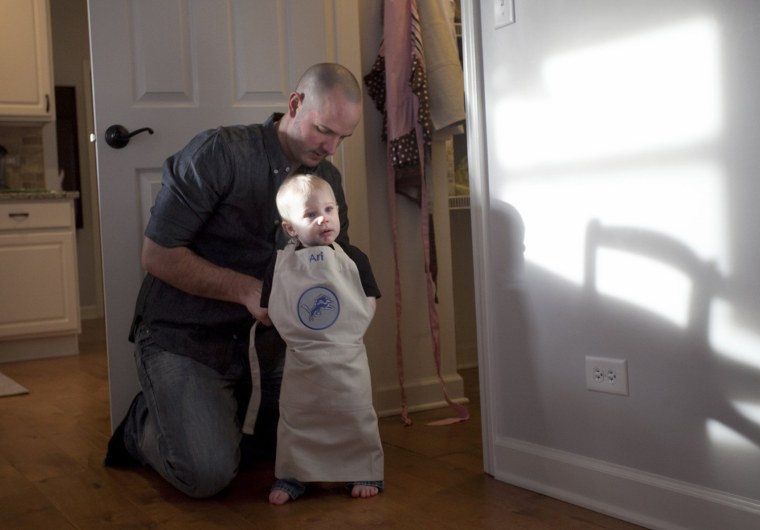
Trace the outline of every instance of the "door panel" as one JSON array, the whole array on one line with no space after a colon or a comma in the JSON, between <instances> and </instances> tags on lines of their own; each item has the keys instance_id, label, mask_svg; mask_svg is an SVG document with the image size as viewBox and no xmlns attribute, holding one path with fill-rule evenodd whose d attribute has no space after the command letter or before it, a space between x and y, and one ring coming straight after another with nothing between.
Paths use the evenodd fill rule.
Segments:
<instances>
[{"instance_id":1,"label":"door panel","mask_svg":"<svg viewBox=\"0 0 760 530\"><path fill-rule=\"evenodd\" d=\"M261 122L273 112L285 110L288 94L305 68L316 62L339 61L361 78L356 30L346 30L339 39L336 35L336 17L358 23L358 12L354 1L319 2L286 0L163 0L89 0L98 179L99 186L112 423L120 421L138 388L132 347L127 338L133 310L143 273L139 260L144 227L160 183L162 162L201 130L227 124ZM131 131L144 127L152 127L154 134L137 134L124 149L113 149L103 141L107 127L119 123ZM363 166L363 158L350 153L363 153L363 135L355 134L334 159L339 168Z\"/></svg>"},{"instance_id":2,"label":"door panel","mask_svg":"<svg viewBox=\"0 0 760 530\"><path fill-rule=\"evenodd\" d=\"M149 105L174 103L179 104L194 104L197 99L197 76L193 75L197 68L197 58L191 46L189 13L185 2L177 0L172 2L138 2L134 4L131 15L133 31L130 35L130 48L133 52L134 64L135 101L140 104Z\"/></svg>"},{"instance_id":3,"label":"door panel","mask_svg":"<svg viewBox=\"0 0 760 530\"><path fill-rule=\"evenodd\" d=\"M282 4L271 2L262 4L242 1L233 2L233 44L236 76L235 96L239 101L256 102L290 90L286 61L286 41L284 27L285 15ZM267 46L261 46L260 42L266 42ZM263 70L268 75L260 75Z\"/></svg>"},{"instance_id":4,"label":"door panel","mask_svg":"<svg viewBox=\"0 0 760 530\"><path fill-rule=\"evenodd\" d=\"M150 210L161 187L161 182L162 172L160 167L155 168L143 169L138 170L137 177L139 184L140 194L139 201L141 213L140 234L143 234L150 218Z\"/></svg>"}]
</instances>

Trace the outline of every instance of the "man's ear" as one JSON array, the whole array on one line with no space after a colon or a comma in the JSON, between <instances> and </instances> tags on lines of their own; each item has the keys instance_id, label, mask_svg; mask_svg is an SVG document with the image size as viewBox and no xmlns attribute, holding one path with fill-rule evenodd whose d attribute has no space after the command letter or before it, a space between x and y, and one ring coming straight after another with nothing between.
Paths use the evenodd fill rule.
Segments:
<instances>
[{"instance_id":1,"label":"man's ear","mask_svg":"<svg viewBox=\"0 0 760 530\"><path fill-rule=\"evenodd\" d=\"M288 104L288 112L290 117L294 117L299 107L303 104L304 94L296 92L292 92L289 97Z\"/></svg>"}]
</instances>

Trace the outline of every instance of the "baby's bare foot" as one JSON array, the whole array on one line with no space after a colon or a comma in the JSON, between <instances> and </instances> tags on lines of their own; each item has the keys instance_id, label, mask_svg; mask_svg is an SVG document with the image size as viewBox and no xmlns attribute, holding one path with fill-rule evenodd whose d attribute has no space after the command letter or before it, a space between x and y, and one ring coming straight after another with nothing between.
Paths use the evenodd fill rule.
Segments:
<instances>
[{"instance_id":1,"label":"baby's bare foot","mask_svg":"<svg viewBox=\"0 0 760 530\"><path fill-rule=\"evenodd\" d=\"M285 491L278 489L273 489L270 491L269 500L270 504L277 505L282 505L286 503L290 500L290 496Z\"/></svg>"},{"instance_id":2,"label":"baby's bare foot","mask_svg":"<svg viewBox=\"0 0 760 530\"><path fill-rule=\"evenodd\" d=\"M378 495L379 491L377 487L365 485L354 485L351 493L352 497L357 498L365 498L372 497Z\"/></svg>"}]
</instances>

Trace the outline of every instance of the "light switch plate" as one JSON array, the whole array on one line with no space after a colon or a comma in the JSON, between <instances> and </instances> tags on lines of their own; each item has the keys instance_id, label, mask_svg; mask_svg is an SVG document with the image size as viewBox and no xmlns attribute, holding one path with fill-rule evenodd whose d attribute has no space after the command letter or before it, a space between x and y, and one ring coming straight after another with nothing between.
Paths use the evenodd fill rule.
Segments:
<instances>
[{"instance_id":1,"label":"light switch plate","mask_svg":"<svg viewBox=\"0 0 760 530\"><path fill-rule=\"evenodd\" d=\"M495 28L496 29L515 23L514 14L514 0L494 0Z\"/></svg>"}]
</instances>

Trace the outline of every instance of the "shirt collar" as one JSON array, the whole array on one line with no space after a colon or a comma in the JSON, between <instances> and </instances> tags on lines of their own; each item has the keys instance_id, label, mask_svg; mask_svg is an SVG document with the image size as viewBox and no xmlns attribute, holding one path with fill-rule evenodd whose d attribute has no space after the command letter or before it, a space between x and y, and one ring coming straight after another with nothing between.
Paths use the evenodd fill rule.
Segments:
<instances>
[{"instance_id":1,"label":"shirt collar","mask_svg":"<svg viewBox=\"0 0 760 530\"><path fill-rule=\"evenodd\" d=\"M290 163L285 154L278 139L276 122L278 122L283 115L282 113L273 113L262 125L264 145L271 170L274 174L284 177L290 172Z\"/></svg>"},{"instance_id":2,"label":"shirt collar","mask_svg":"<svg viewBox=\"0 0 760 530\"><path fill-rule=\"evenodd\" d=\"M262 124L264 133L263 137L266 151L272 171L276 174L280 175L284 178L288 175L292 168L289 161L282 148L277 133L277 123L282 117L284 113L274 113ZM316 170L318 166L309 167L307 166L301 166L297 169L307 172L312 172Z\"/></svg>"}]
</instances>

